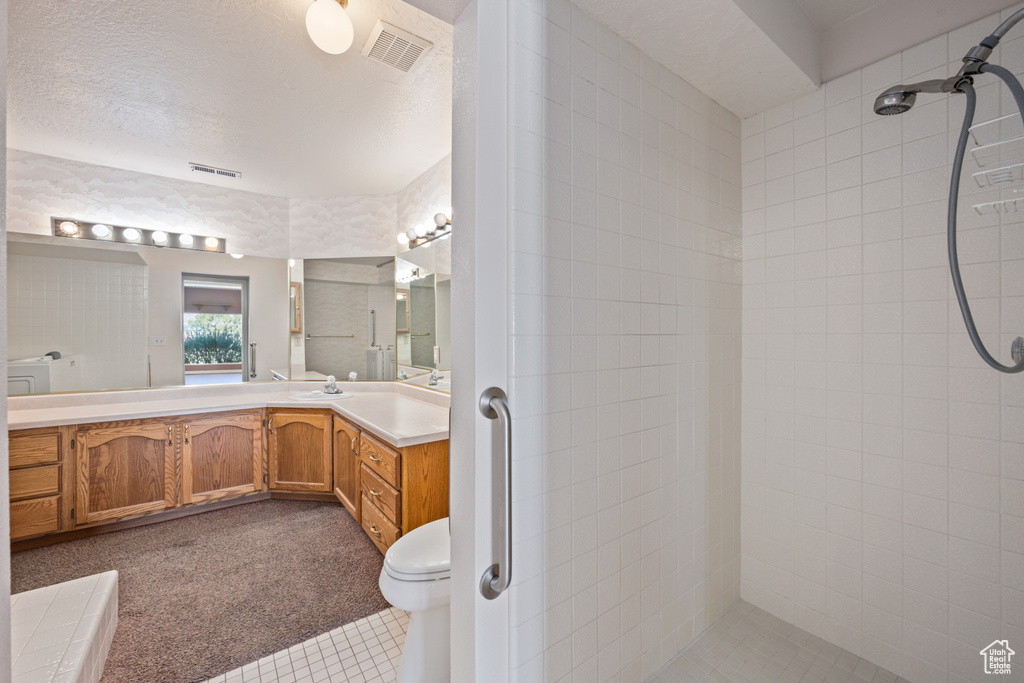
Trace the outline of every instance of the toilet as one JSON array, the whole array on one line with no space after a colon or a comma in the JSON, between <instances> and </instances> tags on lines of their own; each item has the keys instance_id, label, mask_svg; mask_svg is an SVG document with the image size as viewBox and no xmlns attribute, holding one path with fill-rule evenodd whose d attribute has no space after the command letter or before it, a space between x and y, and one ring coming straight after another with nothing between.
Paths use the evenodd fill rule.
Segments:
<instances>
[{"instance_id":1,"label":"toilet","mask_svg":"<svg viewBox=\"0 0 1024 683\"><path fill-rule=\"evenodd\" d=\"M447 683L450 679L450 539L448 518L443 518L416 528L396 541L387 551L379 580L379 587L385 599L394 606L411 614L396 683Z\"/></svg>"}]
</instances>

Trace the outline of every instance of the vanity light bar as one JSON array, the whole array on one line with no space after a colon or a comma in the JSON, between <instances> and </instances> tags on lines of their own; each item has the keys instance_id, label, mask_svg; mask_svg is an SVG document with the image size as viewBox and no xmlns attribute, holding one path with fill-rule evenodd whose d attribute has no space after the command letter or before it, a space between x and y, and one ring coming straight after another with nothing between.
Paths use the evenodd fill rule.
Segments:
<instances>
[{"instance_id":1,"label":"vanity light bar","mask_svg":"<svg viewBox=\"0 0 1024 683\"><path fill-rule=\"evenodd\" d=\"M171 248L214 253L226 253L226 240L222 238L194 235L187 233L172 233L164 231L120 226L103 223L97 223L75 219L51 217L52 234L57 237L115 243Z\"/></svg>"}]
</instances>

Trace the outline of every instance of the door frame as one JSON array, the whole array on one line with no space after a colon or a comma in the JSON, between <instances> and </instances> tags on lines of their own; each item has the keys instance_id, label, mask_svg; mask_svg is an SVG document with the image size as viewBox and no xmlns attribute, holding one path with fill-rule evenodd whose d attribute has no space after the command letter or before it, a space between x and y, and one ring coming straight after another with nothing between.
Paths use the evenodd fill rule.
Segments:
<instances>
[{"instance_id":1,"label":"door frame","mask_svg":"<svg viewBox=\"0 0 1024 683\"><path fill-rule=\"evenodd\" d=\"M495 439L494 423L479 412L478 398L487 387L497 386L512 394L509 379L508 219L509 213L508 132L509 0L473 0L454 24L452 196L453 203L452 276L451 350L453 383L450 434L450 512L452 587L451 622L451 679L454 683L505 682L510 679L509 593L516 589L514 571L512 588L493 600L484 599L479 590L481 576L495 561L495 551L500 540L492 536L494 482L491 463Z\"/></svg>"}]
</instances>

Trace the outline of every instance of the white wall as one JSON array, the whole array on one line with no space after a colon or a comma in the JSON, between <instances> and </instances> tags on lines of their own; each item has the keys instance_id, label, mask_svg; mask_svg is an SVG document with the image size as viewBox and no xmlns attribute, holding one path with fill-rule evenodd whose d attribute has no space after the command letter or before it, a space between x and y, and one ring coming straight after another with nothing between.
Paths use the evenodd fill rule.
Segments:
<instances>
[{"instance_id":1,"label":"white wall","mask_svg":"<svg viewBox=\"0 0 1024 683\"><path fill-rule=\"evenodd\" d=\"M256 256L285 257L288 249L288 199L222 188L201 183L184 181L13 150L7 153L7 214L9 229L14 232L51 235L50 216L74 218L149 229L220 237L227 239L228 251Z\"/></svg>"},{"instance_id":2,"label":"white wall","mask_svg":"<svg viewBox=\"0 0 1024 683\"><path fill-rule=\"evenodd\" d=\"M10 638L10 551L9 476L8 469L9 457L7 431L7 411L0 411L0 605L6 606L0 609L0 671L9 671L11 666ZM3 112L0 128L0 183L6 183L6 153L7 55L7 0L0 0L0 103ZM6 209L7 200L4 192L0 199L0 371L6 373L7 348L6 239L7 226ZM0 389L0 397L6 399L6 386Z\"/></svg>"},{"instance_id":3,"label":"white wall","mask_svg":"<svg viewBox=\"0 0 1024 683\"><path fill-rule=\"evenodd\" d=\"M989 370L971 348L950 286L945 245L945 212L953 143L962 117L964 97L921 96L912 112L884 118L872 114L872 100L885 86L954 74L965 51L998 25L996 15L827 83L821 92L743 121L743 325L742 598L915 682L984 680L979 651L996 638L1024 642L1024 381ZM1000 194L973 188L971 161L965 168L960 242L964 276L980 328L991 350L1007 362L1010 339L1024 329L1024 245L1018 213L1006 221L976 216L969 205ZM1013 111L1005 92L1001 106L991 77L982 76L978 122ZM1024 39L1004 41L991 60L1024 72Z\"/></svg>"},{"instance_id":4,"label":"white wall","mask_svg":"<svg viewBox=\"0 0 1024 683\"><path fill-rule=\"evenodd\" d=\"M640 681L650 676L739 597L740 120L565 0L537 3L520 0L511 4L510 34L513 41L510 100L511 397L517 450L514 477L518 558L511 595L514 680Z\"/></svg>"}]
</instances>

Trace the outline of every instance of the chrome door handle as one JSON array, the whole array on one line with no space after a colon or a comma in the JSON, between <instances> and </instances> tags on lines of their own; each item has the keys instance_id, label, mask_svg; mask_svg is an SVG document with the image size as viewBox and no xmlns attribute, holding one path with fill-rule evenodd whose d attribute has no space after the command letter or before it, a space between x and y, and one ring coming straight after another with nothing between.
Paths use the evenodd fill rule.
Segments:
<instances>
[{"instance_id":1,"label":"chrome door handle","mask_svg":"<svg viewBox=\"0 0 1024 683\"><path fill-rule=\"evenodd\" d=\"M250 342L250 368L249 377L254 380L257 376L256 363L256 352L257 342Z\"/></svg>"},{"instance_id":2,"label":"chrome door handle","mask_svg":"<svg viewBox=\"0 0 1024 683\"><path fill-rule=\"evenodd\" d=\"M494 516L492 531L493 535L502 539L498 561L486 570L481 578L480 585L481 594L487 599L493 599L497 597L509 587L511 581L512 561L512 496L511 485L512 443L511 420L506 393L499 388L491 387L482 393L479 406L482 414L489 419L496 419L501 436L500 452L494 463L501 473L503 484L501 488L504 497L503 514Z\"/></svg>"}]
</instances>

